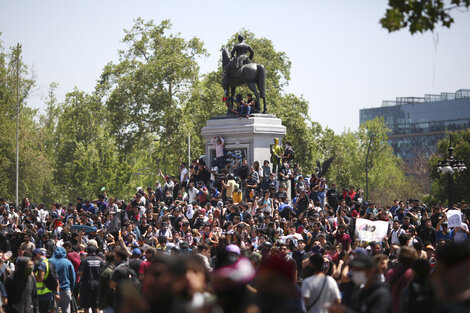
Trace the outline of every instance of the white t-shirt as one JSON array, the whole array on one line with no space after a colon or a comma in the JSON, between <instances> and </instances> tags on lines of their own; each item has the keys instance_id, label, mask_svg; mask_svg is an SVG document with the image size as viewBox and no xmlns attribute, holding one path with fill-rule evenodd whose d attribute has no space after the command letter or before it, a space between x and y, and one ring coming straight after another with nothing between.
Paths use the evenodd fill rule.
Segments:
<instances>
[{"instance_id":1,"label":"white t-shirt","mask_svg":"<svg viewBox=\"0 0 470 313\"><path fill-rule=\"evenodd\" d=\"M307 312L310 313L328 313L328 311L325 307L325 304L330 303L330 304L338 302L340 298L340 294L339 290L338 285L334 279L330 276L318 275L314 275L305 279L303 282L301 290L302 290L302 300L308 298L307 302L304 304L307 309L317 298L320 294L320 296L317 301ZM323 289L321 289L323 285L326 276L326 281Z\"/></svg>"},{"instance_id":2,"label":"white t-shirt","mask_svg":"<svg viewBox=\"0 0 470 313\"><path fill-rule=\"evenodd\" d=\"M454 229L454 242L459 243L465 242L467 239L466 235L463 231L459 229L460 230L455 231ZM461 227L467 231L468 231L468 227L466 223L462 223L461 226Z\"/></svg>"},{"instance_id":3,"label":"white t-shirt","mask_svg":"<svg viewBox=\"0 0 470 313\"><path fill-rule=\"evenodd\" d=\"M400 228L396 231L392 229L391 234L391 244L394 245L400 245L399 240L399 238L398 238L401 234L405 234L407 232L404 229Z\"/></svg>"},{"instance_id":4,"label":"white t-shirt","mask_svg":"<svg viewBox=\"0 0 470 313\"><path fill-rule=\"evenodd\" d=\"M39 220L40 218L41 222L45 223L46 219L46 218L49 214L49 212L43 209L40 209L38 214L39 216Z\"/></svg>"},{"instance_id":5,"label":"white t-shirt","mask_svg":"<svg viewBox=\"0 0 470 313\"><path fill-rule=\"evenodd\" d=\"M183 183L187 181L188 179L188 171L186 167L185 167L181 170L180 177L180 182ZM186 175L186 179L185 177Z\"/></svg>"},{"instance_id":6,"label":"white t-shirt","mask_svg":"<svg viewBox=\"0 0 470 313\"><path fill-rule=\"evenodd\" d=\"M194 188L189 188L187 192L188 194L188 203L191 204L192 204L193 201L197 201L197 197L199 192L197 188L193 187Z\"/></svg>"},{"instance_id":7,"label":"white t-shirt","mask_svg":"<svg viewBox=\"0 0 470 313\"><path fill-rule=\"evenodd\" d=\"M187 207L187 210L186 214L185 214L188 219L192 219L194 215L195 211L194 213L194 209L192 205L190 203Z\"/></svg>"}]
</instances>

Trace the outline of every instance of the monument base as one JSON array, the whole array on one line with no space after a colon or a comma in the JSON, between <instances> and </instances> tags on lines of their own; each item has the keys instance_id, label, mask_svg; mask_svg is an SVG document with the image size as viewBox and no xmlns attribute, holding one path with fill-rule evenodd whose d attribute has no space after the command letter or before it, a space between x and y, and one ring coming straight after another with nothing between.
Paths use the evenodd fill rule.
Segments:
<instances>
[{"instance_id":1,"label":"monument base","mask_svg":"<svg viewBox=\"0 0 470 313\"><path fill-rule=\"evenodd\" d=\"M217 116L212 118L206 122L206 126L202 130L202 134L206 142L206 159L209 163L215 159L215 147L212 143L213 136L221 136L224 140L228 156L226 158L234 163L237 158L247 158L248 164L252 164L257 160L262 167L264 160L270 160L270 147L274 142L274 138L279 138L280 141L286 133L286 127L282 125L281 120L272 114L251 114L248 118L228 115L226 116Z\"/></svg>"}]
</instances>

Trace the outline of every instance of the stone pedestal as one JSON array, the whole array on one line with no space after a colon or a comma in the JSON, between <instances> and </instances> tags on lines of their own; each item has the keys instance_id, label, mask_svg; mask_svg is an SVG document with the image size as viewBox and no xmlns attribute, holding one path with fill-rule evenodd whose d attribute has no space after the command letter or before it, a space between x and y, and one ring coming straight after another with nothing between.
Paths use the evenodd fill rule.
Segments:
<instances>
[{"instance_id":1,"label":"stone pedestal","mask_svg":"<svg viewBox=\"0 0 470 313\"><path fill-rule=\"evenodd\" d=\"M234 161L236 157L243 157L247 158L248 164L253 164L254 161L259 161L261 167L264 160L270 160L270 147L274 142L274 138L279 138L280 142L286 133L286 127L282 125L281 120L275 116L270 114L253 114L248 118L241 118L229 116L220 116L212 118L206 122L206 126L202 130L202 134L206 142L206 160L210 163L215 157L215 147L212 143L213 136L221 136L225 142L225 147L229 155L226 159Z\"/></svg>"}]
</instances>

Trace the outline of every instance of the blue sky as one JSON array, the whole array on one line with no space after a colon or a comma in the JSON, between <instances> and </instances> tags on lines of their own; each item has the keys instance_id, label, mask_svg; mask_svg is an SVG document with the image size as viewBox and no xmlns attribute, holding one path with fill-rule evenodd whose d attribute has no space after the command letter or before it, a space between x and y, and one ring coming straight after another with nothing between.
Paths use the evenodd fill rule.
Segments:
<instances>
[{"instance_id":1,"label":"blue sky","mask_svg":"<svg viewBox=\"0 0 470 313\"><path fill-rule=\"evenodd\" d=\"M391 100L399 96L422 96L426 93L452 92L462 88L470 88L470 12L454 12L456 22L451 29L439 28L433 33L411 35L406 30L390 34L378 24L386 9L386 1L371 0L305 1L188 1L176 0L170 1L72 0L12 1L0 0L0 33L4 46L23 45L24 59L37 81L37 85L29 100L30 105L41 108L51 82L59 83L58 96L60 100L75 87L91 93L105 64L117 60L117 52L122 46L123 29L131 28L134 18L153 19L157 24L163 19L171 19L174 31L188 38L196 36L203 40L210 56L199 61L202 73L216 70L220 47L231 35L244 28L273 41L277 50L284 51L292 62L291 80L287 90L309 101L311 118L338 132L348 129L357 129L359 122L359 109L381 105L381 100Z\"/></svg>"}]
</instances>

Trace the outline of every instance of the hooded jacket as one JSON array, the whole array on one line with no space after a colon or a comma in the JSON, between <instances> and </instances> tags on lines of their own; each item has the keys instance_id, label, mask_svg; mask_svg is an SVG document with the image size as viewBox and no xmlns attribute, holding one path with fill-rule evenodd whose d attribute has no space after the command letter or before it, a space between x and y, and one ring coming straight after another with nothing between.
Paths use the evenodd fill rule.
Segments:
<instances>
[{"instance_id":1,"label":"hooded jacket","mask_svg":"<svg viewBox=\"0 0 470 313\"><path fill-rule=\"evenodd\" d=\"M75 272L74 268L72 264L66 257L66 250L62 247L57 247L54 252L53 256L50 260L51 263L54 264L59 280L60 286L60 290L72 290L74 286L75 282Z\"/></svg>"}]
</instances>

